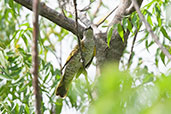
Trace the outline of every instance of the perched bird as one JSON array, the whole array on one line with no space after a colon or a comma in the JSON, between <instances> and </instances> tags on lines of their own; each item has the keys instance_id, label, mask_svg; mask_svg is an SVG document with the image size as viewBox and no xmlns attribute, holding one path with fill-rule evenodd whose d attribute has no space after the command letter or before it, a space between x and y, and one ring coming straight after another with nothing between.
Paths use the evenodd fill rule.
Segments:
<instances>
[{"instance_id":1,"label":"perched bird","mask_svg":"<svg viewBox=\"0 0 171 114\"><path fill-rule=\"evenodd\" d=\"M68 91L70 87L70 85L74 77L74 76L78 76L80 75L84 68L83 67L81 55L81 50L80 52L79 47L77 44L70 54L67 60L65 66L64 64L65 70L61 80L60 81L56 89L56 95L61 97L64 98L67 94ZM85 67L88 67L91 63L95 54L95 43L93 37L93 30L90 28L84 31L83 40L81 42L82 54L84 58Z\"/></svg>"},{"instance_id":2,"label":"perched bird","mask_svg":"<svg viewBox=\"0 0 171 114\"><path fill-rule=\"evenodd\" d=\"M63 68L61 69L65 68L65 70L61 80L58 85L56 89L56 95L61 97L64 98L66 96L69 89L71 83L75 75L77 78L85 69L83 67L81 55L81 52L79 48L79 44L78 46L77 44L70 54ZM91 63L96 53L96 51L94 39L93 31L91 27L84 31L84 37L82 41L81 42L82 53L85 60L84 63L86 69ZM96 24L94 25L97 27L101 24L116 10L118 6L115 8L110 12Z\"/></svg>"}]
</instances>

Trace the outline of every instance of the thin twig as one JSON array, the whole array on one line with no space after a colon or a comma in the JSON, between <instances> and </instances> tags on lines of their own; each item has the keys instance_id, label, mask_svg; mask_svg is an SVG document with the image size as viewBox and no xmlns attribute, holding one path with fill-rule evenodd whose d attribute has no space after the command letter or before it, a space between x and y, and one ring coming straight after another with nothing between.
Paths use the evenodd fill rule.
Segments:
<instances>
[{"instance_id":1,"label":"thin twig","mask_svg":"<svg viewBox=\"0 0 171 114\"><path fill-rule=\"evenodd\" d=\"M168 58L169 59L171 60L171 55L165 47L163 47L163 46L159 41L159 39L157 35L155 35L150 25L145 19L143 15L140 10L136 0L132 0L134 6L142 22L144 22L145 25L147 30L151 35L151 36L154 40L155 42L159 47L162 51Z\"/></svg>"},{"instance_id":2,"label":"thin twig","mask_svg":"<svg viewBox=\"0 0 171 114\"><path fill-rule=\"evenodd\" d=\"M77 35L78 42L79 48L80 54L81 52L81 56L82 64L85 71L85 59L84 58L82 49L81 44L81 40L80 36L78 32L78 18L77 9L77 5L76 0L73 0L74 4L75 14L75 27L77 32L76 36Z\"/></svg>"},{"instance_id":3,"label":"thin twig","mask_svg":"<svg viewBox=\"0 0 171 114\"><path fill-rule=\"evenodd\" d=\"M59 56L60 61L59 64L61 70L62 68L62 41L60 41L60 58Z\"/></svg>"},{"instance_id":4,"label":"thin twig","mask_svg":"<svg viewBox=\"0 0 171 114\"><path fill-rule=\"evenodd\" d=\"M39 10L39 0L34 0L32 6L33 4L33 39L32 54L32 62L33 70L32 72L34 77L33 81L33 85L35 98L35 102L36 114L41 114L41 99L42 101L41 97L42 98L39 90L41 89L39 88L38 73L39 64L38 57L38 47L37 42L39 34L38 16Z\"/></svg>"},{"instance_id":5,"label":"thin twig","mask_svg":"<svg viewBox=\"0 0 171 114\"><path fill-rule=\"evenodd\" d=\"M52 51L51 50L52 53L55 57L61 69L62 67L61 63L62 64L61 62L61 58L56 55L55 53L57 52L54 46L50 40L49 38L46 39L49 41Z\"/></svg>"},{"instance_id":6,"label":"thin twig","mask_svg":"<svg viewBox=\"0 0 171 114\"><path fill-rule=\"evenodd\" d=\"M83 69L86 73L85 64L85 61L82 50L80 38L79 34L77 34L78 42L79 46L79 50L81 54L82 63L83 67ZM72 0L74 1L75 15L76 28L78 32L78 20L77 9L77 5L76 0ZM93 102L93 99L90 88L89 89L89 85L90 85L88 80L87 73L86 74L85 77L88 88L88 92L91 99Z\"/></svg>"},{"instance_id":7,"label":"thin twig","mask_svg":"<svg viewBox=\"0 0 171 114\"><path fill-rule=\"evenodd\" d=\"M92 103L94 100L91 92L90 83L89 83L87 74L87 73L83 75L85 75L85 79L87 84L88 94L91 100ZM86 72L86 71L85 70L85 72Z\"/></svg>"},{"instance_id":8,"label":"thin twig","mask_svg":"<svg viewBox=\"0 0 171 114\"><path fill-rule=\"evenodd\" d=\"M60 67L61 67L60 64L61 64L60 61L60 57L59 57L54 53L57 52L56 49L54 49L51 51L52 53L55 57Z\"/></svg>"},{"instance_id":9,"label":"thin twig","mask_svg":"<svg viewBox=\"0 0 171 114\"><path fill-rule=\"evenodd\" d=\"M102 4L102 0L99 0L99 2L98 6L95 11L93 15L94 19L95 18L97 17L97 13L98 13L100 8Z\"/></svg>"},{"instance_id":10,"label":"thin twig","mask_svg":"<svg viewBox=\"0 0 171 114\"><path fill-rule=\"evenodd\" d=\"M117 6L104 17L96 24L97 27L101 25L113 12L119 7Z\"/></svg>"},{"instance_id":11,"label":"thin twig","mask_svg":"<svg viewBox=\"0 0 171 114\"><path fill-rule=\"evenodd\" d=\"M137 36L139 30L137 29L139 28L137 28L134 36L132 44L131 50L130 54L131 53L128 60L128 68L126 69L129 69L131 64L130 64L133 54L133 50L134 46Z\"/></svg>"},{"instance_id":12,"label":"thin twig","mask_svg":"<svg viewBox=\"0 0 171 114\"><path fill-rule=\"evenodd\" d=\"M52 53L55 57L60 67L61 70L62 68L62 48L61 50L62 46L62 39L60 42L60 57L59 57L54 53L57 52L54 45L53 44L50 39L50 37L49 39L50 34L54 33L55 34L59 34L53 30L52 28L49 32L45 31L47 32L46 36L48 41L50 44L52 51L51 50ZM61 73L62 75L62 70Z\"/></svg>"}]
</instances>

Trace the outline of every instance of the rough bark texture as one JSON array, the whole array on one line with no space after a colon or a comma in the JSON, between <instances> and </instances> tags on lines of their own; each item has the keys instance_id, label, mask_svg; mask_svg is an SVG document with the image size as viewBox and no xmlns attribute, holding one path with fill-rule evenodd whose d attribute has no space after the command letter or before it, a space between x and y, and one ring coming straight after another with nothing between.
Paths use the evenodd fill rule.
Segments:
<instances>
[{"instance_id":1,"label":"rough bark texture","mask_svg":"<svg viewBox=\"0 0 171 114\"><path fill-rule=\"evenodd\" d=\"M104 63L106 63L111 62L116 64L117 66L119 63L120 59L123 54L123 52L125 48L127 45L127 41L130 31L124 32L124 43L122 40L116 28L113 32L112 37L110 43L110 47L107 47L106 41L107 39L107 34L105 33L100 33L97 35L96 36L96 40L97 56L96 55L97 61L97 72L101 71L103 67ZM131 12L135 11L135 10L132 4L131 0L121 0L121 1L113 19L112 23L109 25L112 25L116 24L121 23L122 18L127 15L133 13ZM140 6L143 0L139 0L139 4Z\"/></svg>"},{"instance_id":2,"label":"rough bark texture","mask_svg":"<svg viewBox=\"0 0 171 114\"><path fill-rule=\"evenodd\" d=\"M75 21L66 17L60 13L59 13L56 11L47 6L45 3L41 2L39 7L40 11L39 9L39 14L44 17L58 25L67 30L73 33L73 34L77 34L77 30L75 28ZM32 10L32 2L34 1L30 0L13 0L16 2L29 9ZM84 29L84 27L79 24L78 25L78 33L81 37L82 36Z\"/></svg>"},{"instance_id":3,"label":"rough bark texture","mask_svg":"<svg viewBox=\"0 0 171 114\"><path fill-rule=\"evenodd\" d=\"M127 40L129 35L129 31L125 32L124 35L124 43L122 40L119 35L117 31L117 29L116 28L113 32L110 44L110 48L108 47L106 42L107 38L107 34L98 32L100 33L95 34L96 51L97 65L97 70L100 71L103 65L107 62L111 62L116 63L118 64L125 48L127 45ZM44 18L45 17L58 25L66 29L76 35L77 33L76 29L75 28L75 24L74 20L68 18L59 13L45 5L44 3L40 3L40 16L41 14ZM120 0L120 3L115 15L111 24L112 25L119 23L120 23L123 17L130 14L135 11L135 10L132 4L131 0ZM26 7L31 10L32 10L31 3L32 5L32 0L13 0L20 4ZM84 28L83 26L79 25L79 34L82 35ZM140 7L143 0L137 0Z\"/></svg>"},{"instance_id":4,"label":"rough bark texture","mask_svg":"<svg viewBox=\"0 0 171 114\"><path fill-rule=\"evenodd\" d=\"M38 19L39 15L39 0L34 0L33 5L33 38L32 53L32 62L33 72L32 72L34 77L33 78L33 84L35 99L35 107L36 111L35 109L36 114L41 114L41 103L42 99L41 99L42 97L40 93L39 83L38 78L39 77L38 73L39 67L38 52L38 45L39 29L39 22L38 24L39 17Z\"/></svg>"}]
</instances>

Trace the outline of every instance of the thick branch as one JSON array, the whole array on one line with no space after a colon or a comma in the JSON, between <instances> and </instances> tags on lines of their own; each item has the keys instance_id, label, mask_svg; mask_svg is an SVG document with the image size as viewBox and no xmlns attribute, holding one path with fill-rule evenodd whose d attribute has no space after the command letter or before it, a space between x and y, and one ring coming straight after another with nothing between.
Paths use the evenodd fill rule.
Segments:
<instances>
[{"instance_id":1,"label":"thick branch","mask_svg":"<svg viewBox=\"0 0 171 114\"><path fill-rule=\"evenodd\" d=\"M75 28L75 24L74 20L68 18L64 16L60 13L59 13L56 11L47 6L46 5L46 4L42 2L40 3L39 14L42 16L53 22L63 28L71 32L76 35L77 34L77 30ZM32 10L32 0L13 0L16 2L29 9ZM84 27L79 24L78 25L78 32L81 37L84 29Z\"/></svg>"},{"instance_id":2,"label":"thick branch","mask_svg":"<svg viewBox=\"0 0 171 114\"><path fill-rule=\"evenodd\" d=\"M166 56L171 60L171 55L168 51L168 50L163 47L163 46L159 41L159 39L157 35L155 35L150 25L145 19L143 15L140 10L136 0L132 0L134 6L141 20L142 21L143 21L145 25L147 30L151 35L155 42Z\"/></svg>"},{"instance_id":3,"label":"thick branch","mask_svg":"<svg viewBox=\"0 0 171 114\"><path fill-rule=\"evenodd\" d=\"M107 34L101 34L97 35L96 49L97 57L96 55L97 64L98 68L100 68L100 70L98 69L96 70L100 71L104 63L109 62L114 62L118 64L122 55L123 55L124 50L127 45L127 40L130 32L129 31L124 32L124 42L123 42L118 33L118 32L116 28L113 32L112 37L110 43L110 47L107 47L106 40L107 42ZM121 1L118 8L117 9L114 17L110 25L112 25L116 24L121 23L122 20L124 16L125 16L132 13L132 12L136 10L131 6L131 0L121 0ZM143 0L138 0L139 2L139 6L141 6Z\"/></svg>"},{"instance_id":4,"label":"thick branch","mask_svg":"<svg viewBox=\"0 0 171 114\"><path fill-rule=\"evenodd\" d=\"M120 59L123 54L123 52L125 48L127 45L127 40L130 32L129 31L125 32L124 33L124 42L122 41L117 29L116 28L113 32L113 33L110 44L110 48L107 49L106 56L107 60L114 61L117 63L119 63ZM115 14L114 18L112 22L112 25L116 24L121 23L122 20L124 16L125 16L131 13L133 11L128 12L127 10L131 5L131 1L129 0L121 0L121 1L117 10ZM141 0L141 4L142 2L142 0Z\"/></svg>"}]
</instances>

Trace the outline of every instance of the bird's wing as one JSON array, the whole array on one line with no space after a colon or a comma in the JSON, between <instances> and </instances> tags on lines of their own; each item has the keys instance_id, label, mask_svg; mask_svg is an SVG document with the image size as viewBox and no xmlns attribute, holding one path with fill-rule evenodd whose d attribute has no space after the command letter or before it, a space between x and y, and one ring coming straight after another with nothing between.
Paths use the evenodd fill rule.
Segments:
<instances>
[{"instance_id":1,"label":"bird's wing","mask_svg":"<svg viewBox=\"0 0 171 114\"><path fill-rule=\"evenodd\" d=\"M96 55L96 47L94 47L94 51L91 59L88 63L88 65L87 63L85 67L88 68L91 64L93 60L93 59Z\"/></svg>"},{"instance_id":2,"label":"bird's wing","mask_svg":"<svg viewBox=\"0 0 171 114\"><path fill-rule=\"evenodd\" d=\"M83 68L82 66L78 71L76 75L76 79L77 78L83 73L84 75L88 73L85 72L88 72L84 69ZM95 55L96 55L96 48L94 48L94 50L91 60L87 63L89 64L86 64L85 68L88 68L91 64Z\"/></svg>"},{"instance_id":3,"label":"bird's wing","mask_svg":"<svg viewBox=\"0 0 171 114\"><path fill-rule=\"evenodd\" d=\"M78 53L79 49L79 45L76 45L69 55L64 65L61 70L61 73L62 71L72 58ZM81 41L81 43L82 49L84 46L83 45L83 41Z\"/></svg>"}]
</instances>

